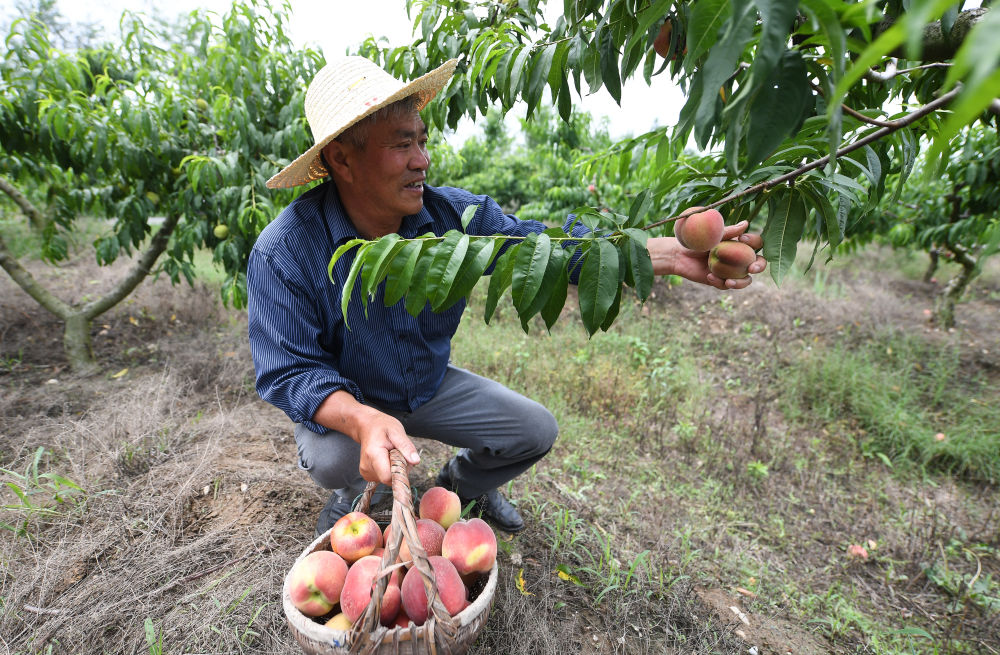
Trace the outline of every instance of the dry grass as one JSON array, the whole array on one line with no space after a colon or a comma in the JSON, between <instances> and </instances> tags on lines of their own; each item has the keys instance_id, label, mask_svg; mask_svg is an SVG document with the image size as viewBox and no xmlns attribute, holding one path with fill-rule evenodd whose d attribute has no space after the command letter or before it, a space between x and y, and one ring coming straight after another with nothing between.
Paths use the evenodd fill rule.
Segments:
<instances>
[{"instance_id":1,"label":"dry grass","mask_svg":"<svg viewBox=\"0 0 1000 655\"><path fill-rule=\"evenodd\" d=\"M764 282L739 295L660 287L647 312L632 316L633 327L588 342L571 319L551 337L520 336L504 324L464 327L455 353L458 361L543 399L559 415L563 434L550 456L513 486L530 523L525 533L502 543L501 578L487 630L472 652L503 654L745 652L751 643L765 652L909 652L873 646L873 630L917 624L956 640L967 653L997 653L1000 618L969 603L949 613L950 597L922 571L925 564L944 561L968 573L976 561L937 556L952 543L992 545L993 553L979 553L984 572L999 576L1000 517L995 487L896 471L858 455L857 430L847 415L838 430L804 424L779 406L777 387L799 352L832 343L864 343L889 326L962 347L963 362L995 377L1000 343L994 329L985 329L998 304L987 296L979 301L983 317L952 335L929 331L911 283L882 284L863 269L824 279L823 288L797 283L779 292ZM66 373L54 322L4 279L0 281L0 358L9 363L0 375L0 467L24 474L38 448L45 449L38 471L58 473L82 485L81 503L56 503L44 483L33 491L58 514L5 511L1 521L26 520L24 537L0 530L0 653L154 653L147 642L147 621L167 653L297 653L280 608L280 585L289 565L309 541L324 495L295 465L295 447L286 417L255 398L243 316L220 308L213 290L150 284L101 320L95 340L105 375L80 381ZM448 452L436 443L420 442L425 457L410 478L418 488L426 487ZM72 294L78 281L112 275L79 260L54 276ZM878 553L867 563L846 561L845 544L871 535L878 537ZM663 385L668 403L647 392L652 379ZM746 466L751 460L766 464L768 474L755 477ZM559 569L580 579L582 587L558 575ZM732 605L747 613L751 626L739 620ZM699 409L704 397L728 399ZM932 652L918 639L913 652Z\"/></svg>"}]
</instances>

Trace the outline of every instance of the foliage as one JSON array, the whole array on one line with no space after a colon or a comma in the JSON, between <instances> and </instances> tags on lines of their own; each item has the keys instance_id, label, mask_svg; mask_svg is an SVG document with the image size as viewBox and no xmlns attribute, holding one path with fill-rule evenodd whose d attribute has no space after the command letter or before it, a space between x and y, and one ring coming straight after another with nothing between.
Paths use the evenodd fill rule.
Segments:
<instances>
[{"instance_id":1,"label":"foliage","mask_svg":"<svg viewBox=\"0 0 1000 655\"><path fill-rule=\"evenodd\" d=\"M731 205L730 220L760 219L772 277L779 283L791 270L801 241L837 248L852 231L852 222L869 221L883 196L896 197L914 168L924 134L930 141L928 172L947 159L953 142L969 124L992 121L992 104L1000 89L1000 44L990 35L1000 17L986 9L965 10L962 2L867 3L808 0L802 2L701 0L589 0L563 3L561 16L539 0L482 3L463 0L407 0L414 20L415 40L405 47L390 48L371 38L359 50L401 78L416 77L449 58L458 58L458 72L428 113L437 126L455 125L462 116L475 117L498 105L505 112L522 103L531 122L547 93L564 122L571 120L574 98L603 88L620 101L622 81L640 75L650 84L666 73L688 92L677 126L657 129L595 152L585 163L585 177L645 181L651 194L650 210L674 215L685 207ZM718 148L723 156L706 158L693 167L679 155L690 138L703 148ZM673 29L665 58L656 53L652 43L666 21ZM631 226L652 231L678 217ZM617 212L626 212L632 200L625 197ZM935 113L947 107L953 111L943 120ZM898 105L917 109L897 113Z\"/></svg>"},{"instance_id":2,"label":"foliage","mask_svg":"<svg viewBox=\"0 0 1000 655\"><path fill-rule=\"evenodd\" d=\"M85 500L85 492L77 483L62 475L48 471L40 473L39 465L46 452L44 447L39 447L35 452L25 472L21 473L5 468L0 467L0 472L9 479L4 484L15 495L16 501L0 505L2 509L22 516L22 521L17 525L0 520L0 529L9 530L19 536L28 536L27 529L31 521L44 517L52 517L65 513L67 508L75 507Z\"/></svg>"}]
</instances>

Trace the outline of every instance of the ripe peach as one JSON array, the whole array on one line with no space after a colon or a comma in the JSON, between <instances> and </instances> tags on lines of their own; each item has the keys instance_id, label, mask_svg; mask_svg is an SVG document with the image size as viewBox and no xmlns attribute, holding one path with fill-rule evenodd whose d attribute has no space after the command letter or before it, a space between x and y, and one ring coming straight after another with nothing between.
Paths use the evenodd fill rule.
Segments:
<instances>
[{"instance_id":1,"label":"ripe peach","mask_svg":"<svg viewBox=\"0 0 1000 655\"><path fill-rule=\"evenodd\" d=\"M452 617L464 608L467 598L467 592L458 571L450 561L442 556L432 556L429 560L434 574L437 591L446 610ZM413 624L422 625L427 620L429 612L427 596L422 577L417 567L413 567L405 574L401 588L403 609Z\"/></svg>"},{"instance_id":2,"label":"ripe peach","mask_svg":"<svg viewBox=\"0 0 1000 655\"><path fill-rule=\"evenodd\" d=\"M419 517L434 520L446 529L460 518L462 508L459 496L454 492L443 487L432 487L425 492L421 498L419 508Z\"/></svg>"},{"instance_id":3,"label":"ripe peach","mask_svg":"<svg viewBox=\"0 0 1000 655\"><path fill-rule=\"evenodd\" d=\"M408 628L410 624L410 618L406 615L405 611L402 607L398 613L393 623L393 627L404 628Z\"/></svg>"},{"instance_id":4,"label":"ripe peach","mask_svg":"<svg viewBox=\"0 0 1000 655\"><path fill-rule=\"evenodd\" d=\"M712 273L723 279L738 279L748 276L748 268L756 259L756 254L752 247L739 241L729 240L719 243L709 254L708 265Z\"/></svg>"},{"instance_id":5,"label":"ripe peach","mask_svg":"<svg viewBox=\"0 0 1000 655\"><path fill-rule=\"evenodd\" d=\"M374 549L382 546L382 533L377 524L372 518L362 512L353 511L340 518L332 527L330 539L332 549L350 563L372 553Z\"/></svg>"},{"instance_id":6,"label":"ripe peach","mask_svg":"<svg viewBox=\"0 0 1000 655\"><path fill-rule=\"evenodd\" d=\"M361 558L350 567L347 573L340 599L341 609L352 624L363 614L371 599L377 576L381 568L381 558L373 555L369 555ZM383 625L390 625L401 605L399 573L396 569L392 574L382 598L380 621Z\"/></svg>"},{"instance_id":7,"label":"ripe peach","mask_svg":"<svg viewBox=\"0 0 1000 655\"><path fill-rule=\"evenodd\" d=\"M325 626L335 630L346 631L350 631L352 627L352 623L342 611L334 616L325 623Z\"/></svg>"},{"instance_id":8,"label":"ripe peach","mask_svg":"<svg viewBox=\"0 0 1000 655\"><path fill-rule=\"evenodd\" d=\"M415 523L417 528L417 536L428 557L434 555L441 555L441 547L445 533L445 529L435 521L428 519L417 519ZM397 561L405 562L407 566L411 566L413 558L408 545L405 535L402 540ZM391 536L391 523L384 532L384 539L386 544Z\"/></svg>"},{"instance_id":9,"label":"ripe peach","mask_svg":"<svg viewBox=\"0 0 1000 655\"><path fill-rule=\"evenodd\" d=\"M458 521L447 530L442 545L442 555L453 563L461 576L465 577L471 574L487 573L491 570L497 555L497 543L495 534L488 524L480 518L473 518L467 521Z\"/></svg>"},{"instance_id":10,"label":"ripe peach","mask_svg":"<svg viewBox=\"0 0 1000 655\"><path fill-rule=\"evenodd\" d=\"M341 556L331 551L322 550L311 553L294 565L289 574L289 591L292 604L304 614L310 616L320 616L327 613L339 602L348 571L348 566Z\"/></svg>"},{"instance_id":11,"label":"ripe peach","mask_svg":"<svg viewBox=\"0 0 1000 655\"><path fill-rule=\"evenodd\" d=\"M725 224L722 215L717 211L713 209L692 214L676 221L674 227L674 233L679 242L686 248L699 252L707 252L721 242L724 232Z\"/></svg>"},{"instance_id":12,"label":"ripe peach","mask_svg":"<svg viewBox=\"0 0 1000 655\"><path fill-rule=\"evenodd\" d=\"M654 51L662 57L666 57L669 53L672 28L672 21L668 18L662 24L658 33L654 40L653 45Z\"/></svg>"}]
</instances>

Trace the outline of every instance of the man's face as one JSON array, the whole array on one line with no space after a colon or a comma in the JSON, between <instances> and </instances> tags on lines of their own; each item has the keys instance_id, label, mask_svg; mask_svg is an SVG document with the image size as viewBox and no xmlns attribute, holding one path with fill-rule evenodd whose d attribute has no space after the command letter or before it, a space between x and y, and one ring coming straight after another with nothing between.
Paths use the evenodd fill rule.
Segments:
<instances>
[{"instance_id":1,"label":"man's face","mask_svg":"<svg viewBox=\"0 0 1000 655\"><path fill-rule=\"evenodd\" d=\"M423 206L423 189L430 158L426 148L428 138L427 129L419 115L415 111L412 115L382 120L369 127L364 150L352 149L349 154L355 186L364 196L362 200L368 207L368 211L374 219L394 221L419 212Z\"/></svg>"}]
</instances>

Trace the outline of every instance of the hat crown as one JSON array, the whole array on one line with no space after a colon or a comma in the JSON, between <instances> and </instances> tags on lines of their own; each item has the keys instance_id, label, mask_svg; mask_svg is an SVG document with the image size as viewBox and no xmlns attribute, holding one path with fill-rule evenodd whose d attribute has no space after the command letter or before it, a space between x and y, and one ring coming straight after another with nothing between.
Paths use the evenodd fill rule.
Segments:
<instances>
[{"instance_id":1,"label":"hat crown","mask_svg":"<svg viewBox=\"0 0 1000 655\"><path fill-rule=\"evenodd\" d=\"M341 57L324 66L316 75L307 90L304 105L306 117L316 144L327 138L332 134L339 134L352 124L379 108L385 100L407 85L396 79L373 62L361 56Z\"/></svg>"}]
</instances>

